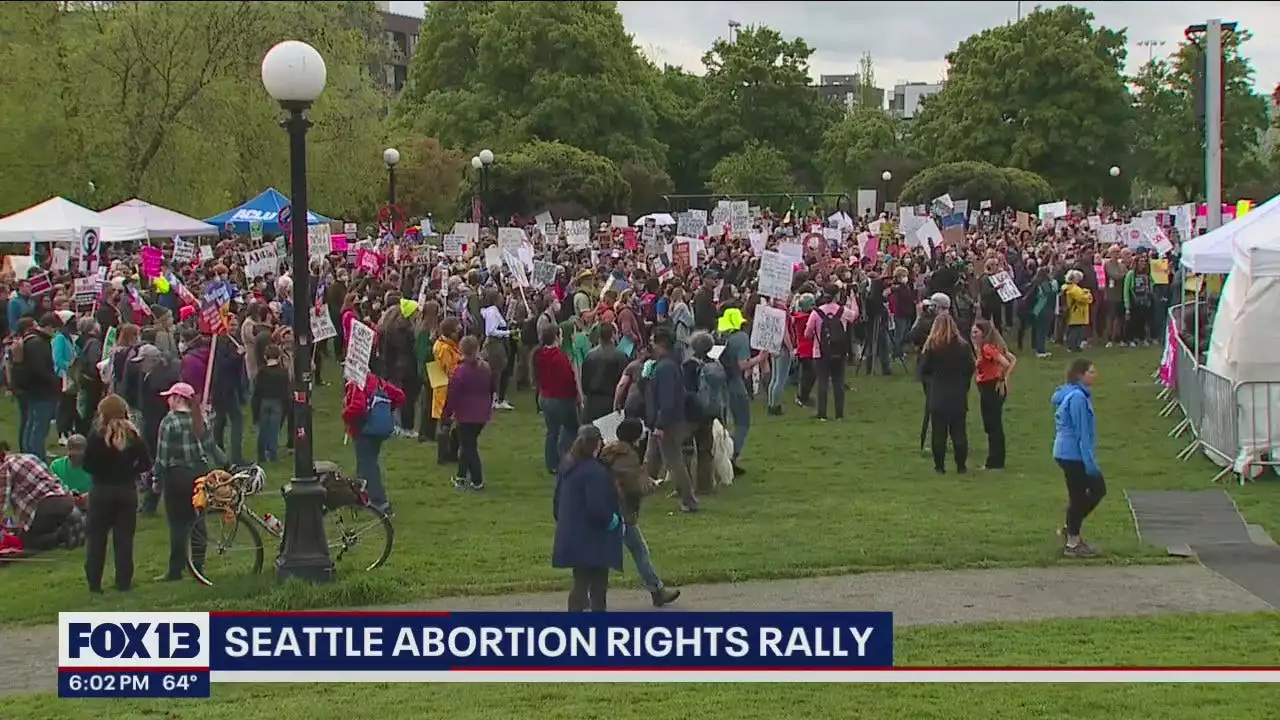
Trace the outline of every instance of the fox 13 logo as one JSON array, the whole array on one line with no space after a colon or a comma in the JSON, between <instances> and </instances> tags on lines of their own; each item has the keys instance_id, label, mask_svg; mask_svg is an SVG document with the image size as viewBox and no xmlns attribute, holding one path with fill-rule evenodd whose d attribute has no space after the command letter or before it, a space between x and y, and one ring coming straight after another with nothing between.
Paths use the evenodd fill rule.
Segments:
<instances>
[{"instance_id":1,"label":"fox 13 logo","mask_svg":"<svg viewBox=\"0 0 1280 720\"><path fill-rule=\"evenodd\" d=\"M59 620L60 667L164 667L208 667L208 615L204 613L61 613Z\"/></svg>"}]
</instances>

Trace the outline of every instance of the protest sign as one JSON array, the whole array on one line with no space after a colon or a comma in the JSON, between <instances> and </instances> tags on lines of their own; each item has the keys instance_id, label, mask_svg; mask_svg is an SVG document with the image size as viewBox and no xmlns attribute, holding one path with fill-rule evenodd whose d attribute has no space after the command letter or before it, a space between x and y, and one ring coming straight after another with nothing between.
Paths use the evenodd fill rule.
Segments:
<instances>
[{"instance_id":1,"label":"protest sign","mask_svg":"<svg viewBox=\"0 0 1280 720\"><path fill-rule=\"evenodd\" d=\"M776 354L780 354L786 330L787 316L786 312L782 309L771 307L764 303L758 303L756 309L751 328L750 344L752 349Z\"/></svg>"},{"instance_id":2,"label":"protest sign","mask_svg":"<svg viewBox=\"0 0 1280 720\"><path fill-rule=\"evenodd\" d=\"M75 278L73 286L74 290L74 302L78 310L87 310L92 309L96 302L100 291L100 284L95 276Z\"/></svg>"},{"instance_id":3,"label":"protest sign","mask_svg":"<svg viewBox=\"0 0 1280 720\"><path fill-rule=\"evenodd\" d=\"M582 219L566 222L566 235L569 245L576 247L589 247L591 240L591 220Z\"/></svg>"},{"instance_id":4,"label":"protest sign","mask_svg":"<svg viewBox=\"0 0 1280 720\"><path fill-rule=\"evenodd\" d=\"M314 259L327 257L333 251L332 236L329 224L325 223L308 227L309 258Z\"/></svg>"},{"instance_id":5,"label":"protest sign","mask_svg":"<svg viewBox=\"0 0 1280 720\"><path fill-rule=\"evenodd\" d=\"M346 354L343 375L344 379L363 385L369 373L369 365L371 358L375 336L374 332L370 327L355 319L351 325L350 334L347 339Z\"/></svg>"},{"instance_id":6,"label":"protest sign","mask_svg":"<svg viewBox=\"0 0 1280 720\"><path fill-rule=\"evenodd\" d=\"M555 281L556 276L558 272L558 266L550 262L535 260L533 264L533 270L532 281L535 285L546 286L552 285Z\"/></svg>"},{"instance_id":7,"label":"protest sign","mask_svg":"<svg viewBox=\"0 0 1280 720\"><path fill-rule=\"evenodd\" d=\"M776 299L785 298L790 295L793 278L795 259L780 252L762 251L758 274L758 293L763 296Z\"/></svg>"},{"instance_id":8,"label":"protest sign","mask_svg":"<svg viewBox=\"0 0 1280 720\"><path fill-rule=\"evenodd\" d=\"M707 223L707 211L699 209L692 209L679 214L677 218L677 234L683 236L692 237L696 237L704 233Z\"/></svg>"},{"instance_id":9,"label":"protest sign","mask_svg":"<svg viewBox=\"0 0 1280 720\"><path fill-rule=\"evenodd\" d=\"M362 248L357 251L355 264L357 271L368 273L374 275L380 274L383 260L379 254L367 248Z\"/></svg>"},{"instance_id":10,"label":"protest sign","mask_svg":"<svg viewBox=\"0 0 1280 720\"><path fill-rule=\"evenodd\" d=\"M499 228L497 240L499 249L504 253L517 254L520 248L526 239L524 231L519 228L509 228Z\"/></svg>"},{"instance_id":11,"label":"protest sign","mask_svg":"<svg viewBox=\"0 0 1280 720\"><path fill-rule=\"evenodd\" d=\"M248 278L252 279L270 274L274 274L278 271L279 261L274 246L266 246L258 249L247 251L245 255L245 273Z\"/></svg>"},{"instance_id":12,"label":"protest sign","mask_svg":"<svg viewBox=\"0 0 1280 720\"><path fill-rule=\"evenodd\" d=\"M319 343L337 336L336 329L326 306L321 305L312 307L310 317L310 327L313 343Z\"/></svg>"},{"instance_id":13,"label":"protest sign","mask_svg":"<svg viewBox=\"0 0 1280 720\"><path fill-rule=\"evenodd\" d=\"M160 249L152 246L142 247L140 252L141 264L141 274L147 278L155 278L160 276L161 271L163 264L163 255Z\"/></svg>"},{"instance_id":14,"label":"protest sign","mask_svg":"<svg viewBox=\"0 0 1280 720\"><path fill-rule=\"evenodd\" d=\"M213 260L214 256L213 248L208 245L201 245L199 249L200 262L205 262Z\"/></svg>"},{"instance_id":15,"label":"protest sign","mask_svg":"<svg viewBox=\"0 0 1280 720\"><path fill-rule=\"evenodd\" d=\"M443 236L442 243L443 253L451 259L456 260L460 259L464 256L465 252L466 237L460 234L447 234Z\"/></svg>"},{"instance_id":16,"label":"protest sign","mask_svg":"<svg viewBox=\"0 0 1280 720\"><path fill-rule=\"evenodd\" d=\"M175 236L173 239L174 246L172 258L175 262L186 264L192 263L196 256L196 247L194 242Z\"/></svg>"}]
</instances>

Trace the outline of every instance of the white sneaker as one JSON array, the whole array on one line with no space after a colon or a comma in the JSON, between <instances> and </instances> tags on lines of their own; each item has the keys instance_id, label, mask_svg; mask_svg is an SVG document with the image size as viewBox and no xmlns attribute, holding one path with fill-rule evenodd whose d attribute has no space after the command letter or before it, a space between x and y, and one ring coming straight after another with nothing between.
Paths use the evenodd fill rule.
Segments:
<instances>
[{"instance_id":1,"label":"white sneaker","mask_svg":"<svg viewBox=\"0 0 1280 720\"><path fill-rule=\"evenodd\" d=\"M502 410L514 410L514 406L510 402L506 401L501 401L495 405L496 408Z\"/></svg>"},{"instance_id":2,"label":"white sneaker","mask_svg":"<svg viewBox=\"0 0 1280 720\"><path fill-rule=\"evenodd\" d=\"M1105 346L1105 347L1109 349L1113 347L1113 343L1111 342L1107 342Z\"/></svg>"}]
</instances>

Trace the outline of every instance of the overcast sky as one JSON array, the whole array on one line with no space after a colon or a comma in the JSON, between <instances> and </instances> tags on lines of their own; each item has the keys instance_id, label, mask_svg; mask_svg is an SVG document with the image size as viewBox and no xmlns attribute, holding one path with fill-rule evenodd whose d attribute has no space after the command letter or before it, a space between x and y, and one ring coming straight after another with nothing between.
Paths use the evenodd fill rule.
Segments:
<instances>
[{"instance_id":1,"label":"overcast sky","mask_svg":"<svg viewBox=\"0 0 1280 720\"><path fill-rule=\"evenodd\" d=\"M875 62L877 85L885 88L902 81L938 81L946 75L945 55L970 34L1016 19L1020 6L1026 13L1038 4L1048 7L1063 4L1003 1L953 2L623 2L619 2L626 26L643 52L657 62L679 65L695 72L702 72L701 57L715 38L727 36L729 22L769 25L789 37L801 36L816 50L811 63L813 75L857 73L861 54L871 52ZM1129 29L1129 72L1133 72L1153 54L1169 54L1183 38L1185 27L1215 16L1250 30L1256 37L1244 49L1254 65L1258 91L1268 95L1280 80L1280 43L1272 40L1280 30L1280 2L1156 2L1111 1L1075 3L1091 10L1102 25ZM421 16L423 2L391 2L395 12ZM1144 40L1165 43L1152 48L1137 45Z\"/></svg>"}]
</instances>

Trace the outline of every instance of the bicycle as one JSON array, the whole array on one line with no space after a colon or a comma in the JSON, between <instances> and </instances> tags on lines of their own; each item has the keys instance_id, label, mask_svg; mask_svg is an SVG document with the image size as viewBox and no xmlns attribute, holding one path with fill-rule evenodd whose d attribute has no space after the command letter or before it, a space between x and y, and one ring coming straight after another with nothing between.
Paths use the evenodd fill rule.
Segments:
<instances>
[{"instance_id":1,"label":"bicycle","mask_svg":"<svg viewBox=\"0 0 1280 720\"><path fill-rule=\"evenodd\" d=\"M214 586L213 576L224 574L210 571L221 560L245 562L250 576L261 573L265 558L263 532L283 542L284 524L270 524L249 506L248 498L266 487L266 473L258 464L230 468L230 472L215 471L201 478L192 499L198 513L186 532L187 568L198 582L206 586ZM363 480L345 477L335 463L316 462L315 471L326 491L323 512L326 523L325 535L330 554L336 564L361 547L367 546L377 553L372 562L363 565L365 571L375 570L387 562L393 548L395 532L390 516L370 505ZM210 537L210 523L222 528L220 537L215 540Z\"/></svg>"}]
</instances>

